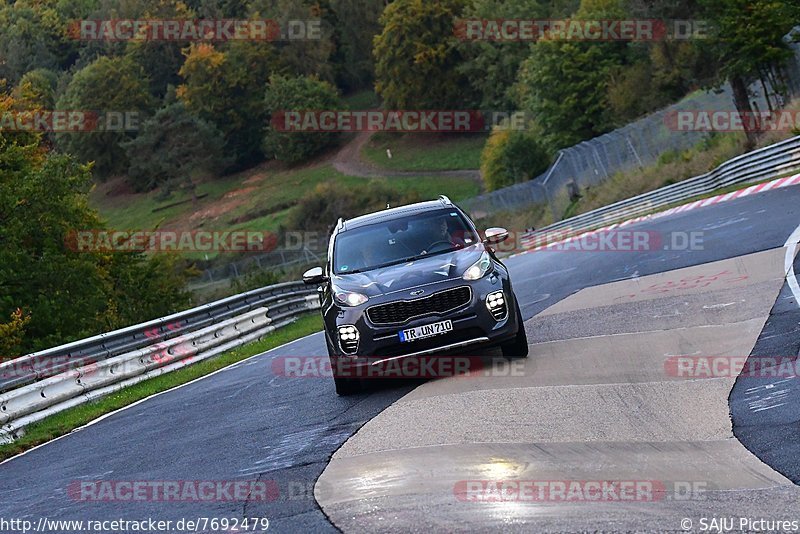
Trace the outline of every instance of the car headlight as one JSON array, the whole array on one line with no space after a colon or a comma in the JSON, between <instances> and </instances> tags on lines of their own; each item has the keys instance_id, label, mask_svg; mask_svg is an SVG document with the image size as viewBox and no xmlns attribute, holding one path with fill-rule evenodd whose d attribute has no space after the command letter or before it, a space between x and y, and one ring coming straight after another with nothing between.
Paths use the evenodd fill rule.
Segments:
<instances>
[{"instance_id":1,"label":"car headlight","mask_svg":"<svg viewBox=\"0 0 800 534\"><path fill-rule=\"evenodd\" d=\"M358 306L367 302L368 298L367 296L360 293L347 291L336 289L334 292L334 299L340 304L346 306Z\"/></svg>"},{"instance_id":2,"label":"car headlight","mask_svg":"<svg viewBox=\"0 0 800 534\"><path fill-rule=\"evenodd\" d=\"M491 258L487 252L483 252L480 258L464 272L463 279L468 280L477 280L483 277L487 273L491 266Z\"/></svg>"}]
</instances>

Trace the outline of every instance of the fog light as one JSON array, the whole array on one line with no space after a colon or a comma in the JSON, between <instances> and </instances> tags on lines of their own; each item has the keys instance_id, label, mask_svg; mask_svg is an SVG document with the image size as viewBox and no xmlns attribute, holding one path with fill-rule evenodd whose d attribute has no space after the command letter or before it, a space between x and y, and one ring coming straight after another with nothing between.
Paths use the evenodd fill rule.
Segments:
<instances>
[{"instance_id":1,"label":"fog light","mask_svg":"<svg viewBox=\"0 0 800 534\"><path fill-rule=\"evenodd\" d=\"M507 315L508 309L503 291L497 291L487 295L486 302L487 307L494 318L497 321L504 319Z\"/></svg>"},{"instance_id":2,"label":"fog light","mask_svg":"<svg viewBox=\"0 0 800 534\"><path fill-rule=\"evenodd\" d=\"M355 326L351 325L343 325L338 327L339 345L343 352L350 354L357 352L359 341L359 333Z\"/></svg>"}]
</instances>

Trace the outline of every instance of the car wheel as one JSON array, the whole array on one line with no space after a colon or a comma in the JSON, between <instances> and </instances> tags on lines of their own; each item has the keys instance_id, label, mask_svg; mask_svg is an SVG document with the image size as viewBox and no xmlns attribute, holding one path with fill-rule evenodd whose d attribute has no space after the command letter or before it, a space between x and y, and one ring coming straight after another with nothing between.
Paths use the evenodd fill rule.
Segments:
<instances>
[{"instance_id":1,"label":"car wheel","mask_svg":"<svg viewBox=\"0 0 800 534\"><path fill-rule=\"evenodd\" d=\"M361 391L360 381L357 379L334 377L334 384L337 395L344 396L352 395Z\"/></svg>"},{"instance_id":2,"label":"car wheel","mask_svg":"<svg viewBox=\"0 0 800 534\"><path fill-rule=\"evenodd\" d=\"M527 358L529 349L523 319L517 302L516 309L518 328L517 334L513 340L502 345L501 346L503 354L506 358Z\"/></svg>"},{"instance_id":3,"label":"car wheel","mask_svg":"<svg viewBox=\"0 0 800 534\"><path fill-rule=\"evenodd\" d=\"M337 368L337 357L326 339L327 348L332 371L334 375L333 377L336 393L340 396L345 396L357 393L361 390L361 384L359 379L336 376Z\"/></svg>"}]
</instances>

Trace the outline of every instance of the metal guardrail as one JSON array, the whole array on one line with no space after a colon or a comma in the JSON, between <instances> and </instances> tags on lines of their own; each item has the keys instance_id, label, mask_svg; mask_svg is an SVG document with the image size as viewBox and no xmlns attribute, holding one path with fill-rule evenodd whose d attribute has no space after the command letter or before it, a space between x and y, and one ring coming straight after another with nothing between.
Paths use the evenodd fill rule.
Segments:
<instances>
[{"instance_id":1,"label":"metal guardrail","mask_svg":"<svg viewBox=\"0 0 800 534\"><path fill-rule=\"evenodd\" d=\"M94 362L171 338L278 300L287 297L314 293L301 282L291 282L261 288L223 299L165 317L77 341L0 363L0 393L28 384L88 363Z\"/></svg>"},{"instance_id":2,"label":"metal guardrail","mask_svg":"<svg viewBox=\"0 0 800 534\"><path fill-rule=\"evenodd\" d=\"M613 223L653 213L672 205L733 185L750 183L776 177L800 169L800 136L794 137L731 159L708 173L667 186L552 224L521 236L522 243L536 241L537 236L555 232L566 237L597 229Z\"/></svg>"},{"instance_id":3,"label":"metal guardrail","mask_svg":"<svg viewBox=\"0 0 800 534\"><path fill-rule=\"evenodd\" d=\"M300 282L292 282L261 288L158 319L31 354L0 364L0 443L12 441L21 435L25 426L70 407L90 401L138 382L197 362L258 339L293 320L299 314L319 308L319 299L315 289Z\"/></svg>"}]
</instances>

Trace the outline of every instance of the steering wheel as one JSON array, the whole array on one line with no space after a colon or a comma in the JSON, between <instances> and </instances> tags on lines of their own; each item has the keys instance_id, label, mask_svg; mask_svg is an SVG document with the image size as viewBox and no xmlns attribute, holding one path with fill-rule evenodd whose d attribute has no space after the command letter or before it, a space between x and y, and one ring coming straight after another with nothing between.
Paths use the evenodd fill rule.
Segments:
<instances>
[{"instance_id":1,"label":"steering wheel","mask_svg":"<svg viewBox=\"0 0 800 534\"><path fill-rule=\"evenodd\" d=\"M434 248L438 245L444 245L446 249L451 247L451 245L450 241L446 240L439 240L433 242L427 247L424 250L428 253L432 252L433 247Z\"/></svg>"}]
</instances>

